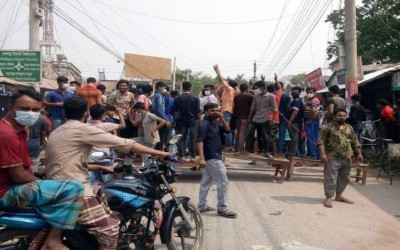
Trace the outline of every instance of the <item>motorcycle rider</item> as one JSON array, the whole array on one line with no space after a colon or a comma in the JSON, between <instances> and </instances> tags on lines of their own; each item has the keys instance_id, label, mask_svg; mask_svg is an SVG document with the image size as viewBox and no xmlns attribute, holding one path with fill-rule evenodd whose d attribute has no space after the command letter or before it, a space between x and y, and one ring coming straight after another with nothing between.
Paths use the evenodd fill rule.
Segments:
<instances>
[{"instance_id":1,"label":"motorcycle rider","mask_svg":"<svg viewBox=\"0 0 400 250\"><path fill-rule=\"evenodd\" d=\"M73 229L82 205L83 188L82 183L76 180L40 180L32 174L30 167L31 163L27 143L29 127L37 121L42 107L42 97L38 92L29 89L27 90L19 90L12 96L9 111L6 115L0 122L0 209L20 207L35 207L37 211L52 227L42 248L44 250L50 249L57 250L67 248L59 242L64 229ZM40 246L33 240L29 249L38 249Z\"/></svg>"},{"instance_id":2,"label":"motorcycle rider","mask_svg":"<svg viewBox=\"0 0 400 250\"><path fill-rule=\"evenodd\" d=\"M100 246L99 250L112 249L116 249L119 231L119 220L112 213L107 203L106 198L101 188L95 193L89 182L89 176L88 171L99 170L108 170L109 168L98 166L94 169L86 164L88 158L93 146L100 147L110 147L126 153L131 152L136 152L164 157L168 156L168 153L155 150L142 145L132 140L119 137L106 132L100 129L85 123L89 115L87 111L87 103L85 99L80 97L74 97L67 99L64 103L64 109L67 122L61 126L49 136L46 152L46 164L45 172L48 179L68 180L75 179L81 181L84 186L84 200L81 212L77 221L85 227L89 233L95 236Z\"/></svg>"}]
</instances>

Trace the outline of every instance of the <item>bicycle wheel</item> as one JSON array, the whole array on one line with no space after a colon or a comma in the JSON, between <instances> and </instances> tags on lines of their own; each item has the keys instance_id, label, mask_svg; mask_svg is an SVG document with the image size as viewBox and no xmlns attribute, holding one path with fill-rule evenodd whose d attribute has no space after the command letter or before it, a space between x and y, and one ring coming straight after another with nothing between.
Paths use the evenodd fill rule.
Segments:
<instances>
[{"instance_id":1,"label":"bicycle wheel","mask_svg":"<svg viewBox=\"0 0 400 250\"><path fill-rule=\"evenodd\" d=\"M390 168L393 166L389 166L389 163L388 152L386 149L382 154L380 158L380 163L384 172L387 174L389 174L390 170Z\"/></svg>"}]
</instances>

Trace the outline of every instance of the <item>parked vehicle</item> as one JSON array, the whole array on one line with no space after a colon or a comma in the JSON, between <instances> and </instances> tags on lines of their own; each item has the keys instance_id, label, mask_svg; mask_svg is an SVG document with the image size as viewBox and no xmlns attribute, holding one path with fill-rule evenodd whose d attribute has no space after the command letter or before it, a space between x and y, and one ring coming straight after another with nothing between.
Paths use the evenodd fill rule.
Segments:
<instances>
[{"instance_id":1,"label":"parked vehicle","mask_svg":"<svg viewBox=\"0 0 400 250\"><path fill-rule=\"evenodd\" d=\"M137 249L154 249L154 242L159 234L161 243L166 244L168 249L201 249L204 233L202 217L196 205L191 202L189 197L176 196L176 188L170 186L181 173L174 167L170 158L166 163L153 158L144 161L141 167L134 167L132 157L126 157L122 164L114 168L115 173L124 173L124 178L104 183L104 189L110 208L117 214L121 221L120 226L120 231L117 249L131 249L132 245ZM35 211L33 207L21 210L0 210L0 227L4 227L0 232L0 249L27 249L31 241L38 230L45 230L50 226ZM75 230L68 230L64 231L63 243L72 250L94 250L99 248L96 239L84 230L83 226L77 225ZM169 195L173 198L165 202L163 197Z\"/></svg>"}]
</instances>

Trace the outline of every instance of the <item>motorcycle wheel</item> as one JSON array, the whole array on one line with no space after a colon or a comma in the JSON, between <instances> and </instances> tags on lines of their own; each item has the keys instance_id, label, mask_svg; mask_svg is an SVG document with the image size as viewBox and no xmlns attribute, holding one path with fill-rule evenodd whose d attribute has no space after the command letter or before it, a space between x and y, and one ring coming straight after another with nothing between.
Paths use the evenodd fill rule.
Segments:
<instances>
[{"instance_id":1,"label":"motorcycle wheel","mask_svg":"<svg viewBox=\"0 0 400 250\"><path fill-rule=\"evenodd\" d=\"M176 250L181 249L196 250L201 249L203 242L204 234L204 230L202 218L200 213L196 205L191 202L188 202L186 209L190 219L195 226L195 228L192 232L180 213L178 209L173 216L173 222L169 227L171 238L166 244L169 250Z\"/></svg>"},{"instance_id":2,"label":"motorcycle wheel","mask_svg":"<svg viewBox=\"0 0 400 250\"><path fill-rule=\"evenodd\" d=\"M35 235L35 231L16 229L9 228L5 228L0 230L0 249L3 250L24 250L28 249L29 243L34 236Z\"/></svg>"}]
</instances>

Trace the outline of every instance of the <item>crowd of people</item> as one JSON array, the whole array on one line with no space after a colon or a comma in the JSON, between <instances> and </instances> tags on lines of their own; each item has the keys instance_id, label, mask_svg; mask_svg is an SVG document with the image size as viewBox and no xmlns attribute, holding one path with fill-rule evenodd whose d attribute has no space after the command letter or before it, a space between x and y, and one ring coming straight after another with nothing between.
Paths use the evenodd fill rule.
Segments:
<instances>
[{"instance_id":1,"label":"crowd of people","mask_svg":"<svg viewBox=\"0 0 400 250\"><path fill-rule=\"evenodd\" d=\"M76 221L90 229L90 233L96 236L102 249L116 249L118 235L118 221L113 218L101 188L97 192L93 187L96 181L105 182L109 179L95 171L112 172L113 160L104 159L90 166L90 153L94 150L113 155L115 149L120 152L140 153L143 161L150 155L161 157L168 156L169 140L173 134L183 134L179 143L177 156L199 164L203 169L200 185L198 207L201 213L217 210L218 215L234 219L238 215L227 207L228 179L222 151L242 153L257 153L269 158L282 157L307 157L311 159L319 159L325 163L324 177L325 199L324 206L332 207L332 200L349 203L353 203L342 195L347 183L354 151L357 160L363 161L359 142L362 130L362 122L366 120L366 109L360 104L361 96L357 94L351 97L353 103L348 112L345 100L340 95L339 86L329 86L329 99L321 101L313 87L303 88L296 86L286 90L275 74L273 84L266 84L264 76L253 84L240 83L222 76L219 67L215 64L214 69L220 82L217 86L210 84L204 86L199 96L192 94L192 84L187 81L182 83L181 93L171 89L162 80L154 85L140 85L130 88L128 80L122 79L117 82L115 92L105 95L106 88L91 77L86 80L86 86L82 87L79 82L68 82L67 77L57 77L58 89L51 91L42 99L40 94L32 90L21 90L13 95L8 113L0 122L0 206L41 206L39 212L52 227L42 249L65 249L60 242L62 231L72 229ZM377 105L379 117L388 137L398 143L399 137L398 121L400 112L393 110L385 100L379 100ZM38 172L40 153L44 146L46 152L44 172L47 180L40 180L31 172ZM207 195L213 183L217 186L217 208L207 205ZM31 249L39 249L34 240ZM42 104L46 107L48 112L43 110Z\"/></svg>"}]
</instances>

